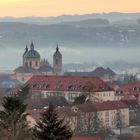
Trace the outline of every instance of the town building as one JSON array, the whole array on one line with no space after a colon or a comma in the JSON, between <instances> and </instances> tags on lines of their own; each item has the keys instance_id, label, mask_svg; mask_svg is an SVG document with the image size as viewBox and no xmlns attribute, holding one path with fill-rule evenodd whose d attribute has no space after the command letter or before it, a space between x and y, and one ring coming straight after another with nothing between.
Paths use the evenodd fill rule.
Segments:
<instances>
[{"instance_id":1,"label":"town building","mask_svg":"<svg viewBox=\"0 0 140 140\"><path fill-rule=\"evenodd\" d=\"M93 121L91 121L95 119L95 115L97 112L97 118L96 118L98 122L99 128L117 128L117 124L120 119L121 121L121 127L125 127L129 126L129 109L127 105L121 101L106 101L106 102L90 104L86 104L75 106L77 108L77 112L79 110L81 112L79 116L79 117L81 117L76 119L81 119L81 122L86 124L81 124L86 127L84 128L83 126L83 130L84 129L88 130L89 125L93 126L93 128L91 128L91 130L94 129L95 122ZM90 124L87 123L91 122L90 123Z\"/></svg>"},{"instance_id":2,"label":"town building","mask_svg":"<svg viewBox=\"0 0 140 140\"><path fill-rule=\"evenodd\" d=\"M129 118L130 122L130 125L134 126L140 124L140 119L139 121L140 115L140 107L138 103L138 101L133 99L134 100L123 100L121 101L128 105L129 109L129 116L130 120Z\"/></svg>"},{"instance_id":3,"label":"town building","mask_svg":"<svg viewBox=\"0 0 140 140\"><path fill-rule=\"evenodd\" d=\"M97 128L98 129L107 128L111 129L118 128L118 123L122 125L119 126L122 128L128 127L129 125L129 107L124 102L120 101L105 101L107 102L98 103L90 104L92 103L83 104L79 105L58 107L56 109L60 118L65 118L65 122L68 124L75 134L81 134L85 133L87 134L95 132ZM35 122L32 120L36 120L37 121L40 117L40 113L44 110L42 109L35 109L33 110L28 110L28 112L30 115L32 122Z\"/></svg>"},{"instance_id":4,"label":"town building","mask_svg":"<svg viewBox=\"0 0 140 140\"><path fill-rule=\"evenodd\" d=\"M89 77L71 76L61 76L39 75L34 75L27 83L25 83L29 85L30 89L31 98L34 99L42 98L46 98L50 96L62 96L66 98L69 102L73 102L74 101L77 96L78 98L81 94L85 94L90 96L88 97L91 98L95 97L100 99L101 101L114 100L114 95L115 93L111 87L105 82L99 78L95 77Z\"/></svg>"},{"instance_id":5,"label":"town building","mask_svg":"<svg viewBox=\"0 0 140 140\"><path fill-rule=\"evenodd\" d=\"M116 94L116 98L118 96L120 96L122 100L123 99L125 98L126 100L126 95L129 99L132 98L130 99L135 99L139 101L140 101L139 96L140 98L140 81L136 82L135 82L122 85L118 86L115 90Z\"/></svg>"},{"instance_id":6,"label":"town building","mask_svg":"<svg viewBox=\"0 0 140 140\"><path fill-rule=\"evenodd\" d=\"M98 77L107 82L115 81L116 80L118 76L113 70L109 68L97 67L97 68L89 72L87 71L88 72L82 71L69 72L65 72L64 75L75 76L81 76L94 77Z\"/></svg>"},{"instance_id":7,"label":"town building","mask_svg":"<svg viewBox=\"0 0 140 140\"><path fill-rule=\"evenodd\" d=\"M30 49L26 46L25 51L23 54L22 59L22 66L19 67L14 70L14 75L15 79L19 80L20 81L25 83L26 82L34 75L58 75L62 74L62 54L60 53L58 45L57 44L56 51L53 56L53 67L50 65L46 59L41 59L40 53L39 52L35 50L35 47L33 42L31 42Z\"/></svg>"}]
</instances>

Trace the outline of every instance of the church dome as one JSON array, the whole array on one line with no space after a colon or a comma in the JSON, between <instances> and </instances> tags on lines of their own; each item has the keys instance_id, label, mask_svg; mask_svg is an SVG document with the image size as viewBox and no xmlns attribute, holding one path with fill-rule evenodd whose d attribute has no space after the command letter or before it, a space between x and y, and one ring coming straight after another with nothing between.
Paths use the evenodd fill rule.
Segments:
<instances>
[{"instance_id":1,"label":"church dome","mask_svg":"<svg viewBox=\"0 0 140 140\"><path fill-rule=\"evenodd\" d=\"M34 45L32 41L30 48L30 50L25 54L24 55L25 58L28 59L40 59L40 54L35 50L34 49Z\"/></svg>"},{"instance_id":2,"label":"church dome","mask_svg":"<svg viewBox=\"0 0 140 140\"><path fill-rule=\"evenodd\" d=\"M54 57L60 57L61 59L62 55L61 53L60 53L58 45L57 44L56 51L54 54Z\"/></svg>"}]
</instances>

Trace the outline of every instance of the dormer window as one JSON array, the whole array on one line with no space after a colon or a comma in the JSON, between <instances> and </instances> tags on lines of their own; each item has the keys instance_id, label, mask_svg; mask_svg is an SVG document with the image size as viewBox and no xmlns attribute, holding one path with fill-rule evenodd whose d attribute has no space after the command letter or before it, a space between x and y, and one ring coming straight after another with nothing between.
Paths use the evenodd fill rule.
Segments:
<instances>
[{"instance_id":1,"label":"dormer window","mask_svg":"<svg viewBox=\"0 0 140 140\"><path fill-rule=\"evenodd\" d=\"M136 89L137 91L137 87L133 87L134 92Z\"/></svg>"}]
</instances>

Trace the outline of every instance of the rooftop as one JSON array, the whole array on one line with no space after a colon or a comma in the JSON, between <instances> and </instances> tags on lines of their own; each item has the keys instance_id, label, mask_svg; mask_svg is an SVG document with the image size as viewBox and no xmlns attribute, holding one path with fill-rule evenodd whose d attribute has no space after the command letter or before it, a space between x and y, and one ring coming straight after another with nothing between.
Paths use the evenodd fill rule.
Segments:
<instances>
[{"instance_id":1,"label":"rooftop","mask_svg":"<svg viewBox=\"0 0 140 140\"><path fill-rule=\"evenodd\" d=\"M119 86L116 90L117 91L120 93L124 93L133 94L139 94L140 96L140 81L132 83L131 83Z\"/></svg>"},{"instance_id":2,"label":"rooftop","mask_svg":"<svg viewBox=\"0 0 140 140\"><path fill-rule=\"evenodd\" d=\"M113 90L109 85L99 78L95 77L89 77L71 76L53 76L35 75L37 76L33 76L26 84L29 84L31 90L43 90L66 91L77 91L81 92L86 91L90 92L101 91L109 91Z\"/></svg>"},{"instance_id":3,"label":"rooftop","mask_svg":"<svg viewBox=\"0 0 140 140\"><path fill-rule=\"evenodd\" d=\"M111 110L115 110L119 109L128 108L128 105L121 101L105 101L105 102L90 104L84 104L76 106L82 111L85 112L100 111Z\"/></svg>"}]
</instances>

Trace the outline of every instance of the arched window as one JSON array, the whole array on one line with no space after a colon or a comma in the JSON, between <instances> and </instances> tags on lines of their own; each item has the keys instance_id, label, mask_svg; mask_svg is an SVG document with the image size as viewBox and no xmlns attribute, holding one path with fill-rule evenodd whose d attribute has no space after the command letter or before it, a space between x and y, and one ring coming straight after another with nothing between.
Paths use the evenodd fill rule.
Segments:
<instances>
[{"instance_id":1,"label":"arched window","mask_svg":"<svg viewBox=\"0 0 140 140\"><path fill-rule=\"evenodd\" d=\"M55 62L56 65L58 65L58 59L56 59Z\"/></svg>"},{"instance_id":2,"label":"arched window","mask_svg":"<svg viewBox=\"0 0 140 140\"><path fill-rule=\"evenodd\" d=\"M35 61L35 66L38 67L38 63L39 62Z\"/></svg>"}]
</instances>

